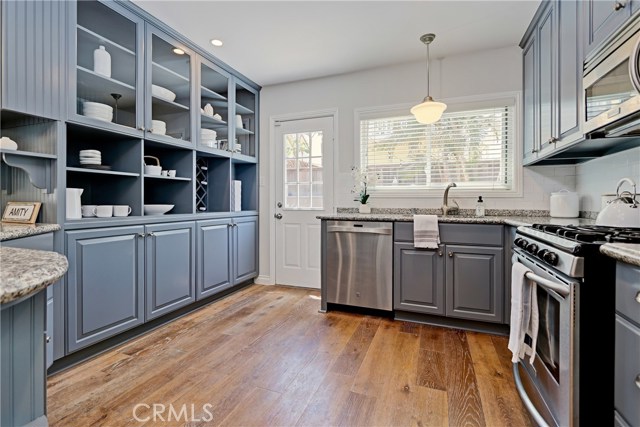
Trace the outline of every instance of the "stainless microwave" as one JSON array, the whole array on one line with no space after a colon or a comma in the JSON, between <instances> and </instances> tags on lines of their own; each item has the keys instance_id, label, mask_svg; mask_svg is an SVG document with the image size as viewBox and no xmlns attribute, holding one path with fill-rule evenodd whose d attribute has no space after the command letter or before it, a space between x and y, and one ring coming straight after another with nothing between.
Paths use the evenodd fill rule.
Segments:
<instances>
[{"instance_id":1,"label":"stainless microwave","mask_svg":"<svg viewBox=\"0 0 640 427\"><path fill-rule=\"evenodd\" d=\"M640 19L633 18L631 23L611 41L585 62L583 81L584 109L585 121L583 130L588 138L614 137L640 137Z\"/></svg>"}]
</instances>

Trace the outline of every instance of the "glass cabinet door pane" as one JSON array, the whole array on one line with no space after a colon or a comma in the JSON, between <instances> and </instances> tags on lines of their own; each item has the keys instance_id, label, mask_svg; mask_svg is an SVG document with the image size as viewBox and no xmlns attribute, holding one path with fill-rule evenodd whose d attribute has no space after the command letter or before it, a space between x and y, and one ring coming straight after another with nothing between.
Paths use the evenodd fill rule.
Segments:
<instances>
[{"instance_id":1,"label":"glass cabinet door pane","mask_svg":"<svg viewBox=\"0 0 640 427\"><path fill-rule=\"evenodd\" d=\"M191 100L190 93L191 71L191 54L180 47L165 40L154 33L151 38L151 116L150 131L152 135L164 140L168 138L186 141L192 141L190 112Z\"/></svg>"},{"instance_id":2,"label":"glass cabinet door pane","mask_svg":"<svg viewBox=\"0 0 640 427\"><path fill-rule=\"evenodd\" d=\"M200 124L199 147L221 149L228 148L229 110L228 97L229 77L210 65L202 62L201 67L200 108Z\"/></svg>"},{"instance_id":3,"label":"glass cabinet door pane","mask_svg":"<svg viewBox=\"0 0 640 427\"><path fill-rule=\"evenodd\" d=\"M77 1L77 26L76 30L77 48L76 78L77 114L98 120L136 128L136 92L141 80L141 73L137 72L137 56L138 52L137 37L138 23L127 18L113 9L97 1Z\"/></svg>"},{"instance_id":4,"label":"glass cabinet door pane","mask_svg":"<svg viewBox=\"0 0 640 427\"><path fill-rule=\"evenodd\" d=\"M233 124L235 128L236 138L234 142L234 151L241 153L248 156L255 157L257 152L256 147L256 141L255 134L257 125L255 113L256 109L256 94L252 91L238 84L236 88L235 116Z\"/></svg>"}]
</instances>

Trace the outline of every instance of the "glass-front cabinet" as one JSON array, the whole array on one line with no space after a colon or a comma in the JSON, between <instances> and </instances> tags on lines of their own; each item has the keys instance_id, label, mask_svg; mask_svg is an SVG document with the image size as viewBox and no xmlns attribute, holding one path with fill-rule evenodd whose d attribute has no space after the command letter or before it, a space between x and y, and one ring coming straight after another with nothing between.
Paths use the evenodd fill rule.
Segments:
<instances>
[{"instance_id":1,"label":"glass-front cabinet","mask_svg":"<svg viewBox=\"0 0 640 427\"><path fill-rule=\"evenodd\" d=\"M146 54L147 62L146 71L147 79L145 129L145 138L170 144L191 145L193 138L192 131L195 127L192 114L194 94L192 79L194 72L194 53L184 46L148 24L147 32Z\"/></svg>"},{"instance_id":2,"label":"glass-front cabinet","mask_svg":"<svg viewBox=\"0 0 640 427\"><path fill-rule=\"evenodd\" d=\"M244 85L241 81L235 80L235 118L233 123L235 136L233 147L233 151L242 155L235 157L244 158L249 161L254 161L257 155L256 138L257 121L256 119L257 93L254 89Z\"/></svg>"},{"instance_id":3,"label":"glass-front cabinet","mask_svg":"<svg viewBox=\"0 0 640 427\"><path fill-rule=\"evenodd\" d=\"M142 44L144 25L142 20L115 3L106 4L98 1L79 1L76 10L76 24L72 38L76 46L70 50L72 69L70 76L70 88L76 95L70 97L70 119L94 126L129 133L141 134L143 114L143 71Z\"/></svg>"},{"instance_id":4,"label":"glass-front cabinet","mask_svg":"<svg viewBox=\"0 0 640 427\"><path fill-rule=\"evenodd\" d=\"M199 56L200 81L199 94L200 98L198 127L199 131L197 150L227 157L230 157L229 136L229 118L231 113L228 99L230 80L230 75L205 59Z\"/></svg>"}]
</instances>

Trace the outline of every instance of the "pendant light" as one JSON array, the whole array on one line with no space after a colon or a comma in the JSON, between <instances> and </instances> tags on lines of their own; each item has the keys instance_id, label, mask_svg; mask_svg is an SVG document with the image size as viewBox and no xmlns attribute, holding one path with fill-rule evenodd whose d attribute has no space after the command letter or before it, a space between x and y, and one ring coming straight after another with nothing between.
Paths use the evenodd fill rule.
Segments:
<instances>
[{"instance_id":1,"label":"pendant light","mask_svg":"<svg viewBox=\"0 0 640 427\"><path fill-rule=\"evenodd\" d=\"M435 34L429 33L421 36L420 40L427 46L427 96L424 98L423 102L411 108L410 112L414 115L416 120L420 123L427 124L432 124L438 121L447 107L445 103L434 101L433 99L429 94L429 45L435 38Z\"/></svg>"}]
</instances>

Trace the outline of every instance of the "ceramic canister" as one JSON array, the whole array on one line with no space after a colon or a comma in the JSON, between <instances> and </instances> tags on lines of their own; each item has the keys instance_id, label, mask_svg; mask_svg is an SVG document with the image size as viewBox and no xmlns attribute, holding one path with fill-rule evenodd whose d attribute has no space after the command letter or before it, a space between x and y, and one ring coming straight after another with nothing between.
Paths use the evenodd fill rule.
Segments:
<instances>
[{"instance_id":1,"label":"ceramic canister","mask_svg":"<svg viewBox=\"0 0 640 427\"><path fill-rule=\"evenodd\" d=\"M93 54L94 58L94 72L107 77L111 77L111 56L106 50L104 46L99 46L99 48L94 50Z\"/></svg>"}]
</instances>

